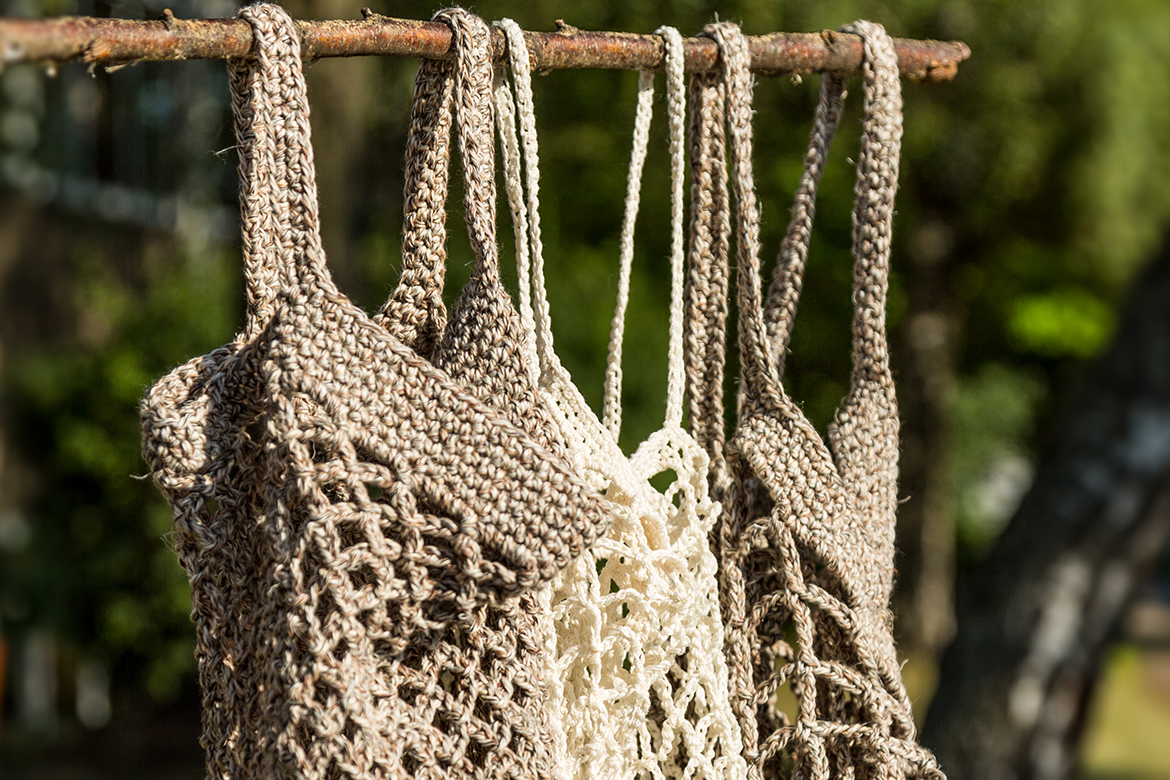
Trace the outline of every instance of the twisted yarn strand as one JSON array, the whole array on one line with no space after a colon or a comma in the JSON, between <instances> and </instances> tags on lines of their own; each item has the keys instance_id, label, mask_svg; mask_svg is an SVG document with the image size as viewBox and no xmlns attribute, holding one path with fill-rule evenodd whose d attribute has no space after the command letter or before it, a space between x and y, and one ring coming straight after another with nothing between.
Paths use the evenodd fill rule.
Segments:
<instances>
[{"instance_id":1,"label":"twisted yarn strand","mask_svg":"<svg viewBox=\"0 0 1170 780\"><path fill-rule=\"evenodd\" d=\"M649 143L649 133L653 109L654 73L642 70L639 75L631 160L628 171L626 197L619 243L619 271L615 312L612 320L603 393L603 422L613 438L618 440L621 426L622 356L626 315L628 306L634 249L634 239L636 220L640 205L641 182Z\"/></svg>"},{"instance_id":2,"label":"twisted yarn strand","mask_svg":"<svg viewBox=\"0 0 1170 780\"><path fill-rule=\"evenodd\" d=\"M529 245L529 227L521 177L521 158L515 118L516 107L504 71L497 71L495 75L493 97L495 112L501 139L501 158L504 175L505 190L512 219L518 280L518 307L521 323L525 333L535 333L535 315L532 298L531 263ZM540 364L534 340L525 337L523 344L533 384L539 383ZM513 20L505 19L493 24L505 30L509 47L514 45L507 23Z\"/></svg>"},{"instance_id":3,"label":"twisted yarn strand","mask_svg":"<svg viewBox=\"0 0 1170 780\"><path fill-rule=\"evenodd\" d=\"M710 457L710 480L713 498L723 501L729 483L724 452L724 375L726 360L726 330L729 271L730 211L727 176L724 122L725 102L722 81L716 72L692 75L690 90L691 122L691 214L684 329L687 408L690 432ZM721 556L717 535L712 543L717 558Z\"/></svg>"},{"instance_id":4,"label":"twisted yarn strand","mask_svg":"<svg viewBox=\"0 0 1170 780\"><path fill-rule=\"evenodd\" d=\"M682 421L685 382L684 339L683 335L684 319L684 182L685 174L684 131L686 107L682 38L677 29L663 26L655 32L662 35L666 49L666 76L671 167L671 302L669 314L668 380L666 416L666 426L679 427Z\"/></svg>"},{"instance_id":5,"label":"twisted yarn strand","mask_svg":"<svg viewBox=\"0 0 1170 780\"><path fill-rule=\"evenodd\" d=\"M399 283L374 320L423 356L429 357L446 326L446 311L442 296L446 262L446 202L448 190L452 104L454 92L454 63L440 60L422 60L415 82L410 129L407 140L404 177L404 219L402 249L403 268Z\"/></svg>"},{"instance_id":6,"label":"twisted yarn strand","mask_svg":"<svg viewBox=\"0 0 1170 780\"><path fill-rule=\"evenodd\" d=\"M825 74L821 81L818 101L803 171L793 203L790 220L777 260L777 267L764 306L764 320L777 364L777 373L783 377L784 363L801 289L816 208L816 195L829 150L839 122L846 95L847 78L836 74Z\"/></svg>"}]
</instances>

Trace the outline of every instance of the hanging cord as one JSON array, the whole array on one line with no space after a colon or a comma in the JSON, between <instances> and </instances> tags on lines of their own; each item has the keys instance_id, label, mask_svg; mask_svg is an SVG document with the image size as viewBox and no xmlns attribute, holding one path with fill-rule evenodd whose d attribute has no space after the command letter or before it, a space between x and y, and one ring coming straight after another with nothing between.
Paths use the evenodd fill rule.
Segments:
<instances>
[{"instance_id":1,"label":"hanging cord","mask_svg":"<svg viewBox=\"0 0 1170 780\"><path fill-rule=\"evenodd\" d=\"M685 385L685 372L683 352L684 212L685 155L684 151L685 97L682 38L676 29L664 26L655 31L662 36L666 52L668 121L671 165L671 242L670 256L672 279L669 327L667 404L665 419L668 426L681 426ZM612 323L605 386L603 411L605 426L617 440L621 426L622 352L633 256L634 227L640 202L640 186L647 148L653 90L653 75L645 71L640 74L638 112L636 116L634 146L627 186L626 207L620 242L617 305Z\"/></svg>"},{"instance_id":2,"label":"hanging cord","mask_svg":"<svg viewBox=\"0 0 1170 780\"><path fill-rule=\"evenodd\" d=\"M603 423L614 439L618 440L621 424L622 355L626 312L628 305L634 247L635 224L640 204L640 194L643 171L648 148L649 132L653 110L654 72L641 70L639 76L632 151L627 180L627 191L619 244L619 273L615 313L612 321L603 398Z\"/></svg>"},{"instance_id":3,"label":"hanging cord","mask_svg":"<svg viewBox=\"0 0 1170 780\"><path fill-rule=\"evenodd\" d=\"M791 218L777 258L777 267L764 304L764 321L777 365L777 374L783 378L785 360L803 281L803 276L808 257L810 237L815 216L817 192L829 150L839 123L846 95L847 77L836 74L826 74L822 77L817 106L804 166L791 211Z\"/></svg>"},{"instance_id":4,"label":"hanging cord","mask_svg":"<svg viewBox=\"0 0 1170 780\"><path fill-rule=\"evenodd\" d=\"M684 315L683 309L685 276L684 269L684 208L685 152L684 144L686 100L683 61L683 41L677 29L669 27L660 27L656 32L663 35L667 48L667 95L671 166L671 270L672 278L669 329L668 377L666 422L669 427L680 427L682 422L685 380L683 337Z\"/></svg>"},{"instance_id":5,"label":"hanging cord","mask_svg":"<svg viewBox=\"0 0 1170 780\"><path fill-rule=\"evenodd\" d=\"M691 219L684 338L687 381L688 429L711 458L710 481L713 497L723 502L728 484L725 455L724 388L729 271L730 211L726 158L725 99L722 81L718 74L693 74L690 83ZM713 539L716 555L720 554L717 540Z\"/></svg>"},{"instance_id":6,"label":"hanging cord","mask_svg":"<svg viewBox=\"0 0 1170 780\"><path fill-rule=\"evenodd\" d=\"M422 61L416 76L411 103L411 124L407 139L404 170L402 269L398 283L374 319L403 342L425 357L430 357L447 326L447 315L443 294L447 261L446 204L449 188L450 143L455 79L455 62Z\"/></svg>"},{"instance_id":7,"label":"hanging cord","mask_svg":"<svg viewBox=\"0 0 1170 780\"><path fill-rule=\"evenodd\" d=\"M541 233L539 203L539 151L536 128L529 55L521 27L511 19L502 19L495 24L505 32L509 53L509 60L516 92L514 98L501 74L497 78L495 96L497 111L501 118L500 131L503 138L505 183L513 217L517 248L517 263L520 292L520 312L526 331L535 338L528 339L528 348L537 358L533 363L541 374L548 369L553 348L551 317L544 272L543 242ZM526 185L521 185L521 158ZM523 190L526 186L527 192L526 204ZM517 143L517 123L520 137Z\"/></svg>"},{"instance_id":8,"label":"hanging cord","mask_svg":"<svg viewBox=\"0 0 1170 780\"><path fill-rule=\"evenodd\" d=\"M533 307L531 275L530 224L524 201L521 164L521 154L517 132L516 112L521 109L510 88L504 70L498 69L495 74L494 87L495 114L501 142L501 164L504 174L505 189L512 217L515 249L517 257L518 307L522 325L527 336L523 345L532 379L538 384L542 368L537 342L538 337ZM504 30L508 42L509 62L517 84L524 83L528 72L527 49L518 25L512 19L501 19L492 25ZM531 199L534 206L539 207L538 194ZM531 141L533 145L533 158L536 158L534 133Z\"/></svg>"}]
</instances>

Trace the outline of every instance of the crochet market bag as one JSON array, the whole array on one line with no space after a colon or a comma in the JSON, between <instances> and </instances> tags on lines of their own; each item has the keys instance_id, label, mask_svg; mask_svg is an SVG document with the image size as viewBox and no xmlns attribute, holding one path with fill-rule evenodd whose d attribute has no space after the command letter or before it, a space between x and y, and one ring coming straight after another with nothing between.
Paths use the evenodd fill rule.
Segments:
<instances>
[{"instance_id":1,"label":"crochet market bag","mask_svg":"<svg viewBox=\"0 0 1170 780\"><path fill-rule=\"evenodd\" d=\"M682 44L677 31L665 27L673 168L673 297L667 423L628 460L617 445L617 420L598 421L553 352L550 320L545 289L538 203L538 157L527 52L518 26L504 20L516 97L500 78L496 93L508 194L516 231L522 317L531 329L533 350L539 362L541 395L552 410L572 462L613 501L614 522L586 556L566 569L555 583L551 606L557 635L550 646L550 708L564 730L566 776L586 778L742 778L746 773L736 721L730 708L715 579L715 561L706 539L720 508L707 497L705 454L681 428L683 376L682 357ZM632 259L633 225L653 99L653 73L641 75L635 145L622 244L622 266L613 354L620 355L622 317ZM653 489L648 478L673 469L677 479L664 493ZM619 407L620 383L607 381L607 412ZM535 311L525 291L531 258ZM527 176L527 204L521 181L521 160Z\"/></svg>"},{"instance_id":2,"label":"crochet market bag","mask_svg":"<svg viewBox=\"0 0 1170 780\"><path fill-rule=\"evenodd\" d=\"M490 659L513 648L476 645L493 608L547 581L590 543L605 519L600 498L569 470L560 458L377 324L336 290L325 267L317 225L316 192L299 40L288 14L275 5L256 5L240 11L253 27L256 60L230 62L239 146L248 319L233 344L183 365L158 382L143 402L144 453L175 514L179 555L191 578L204 702L204 738L211 777L538 777L547 761L527 705L542 694L498 674ZM444 15L461 40L466 16Z\"/></svg>"},{"instance_id":3,"label":"crochet market bag","mask_svg":"<svg viewBox=\"0 0 1170 780\"><path fill-rule=\"evenodd\" d=\"M527 334L500 280L495 205L492 86L489 31L480 18L453 9L441 14L456 31L456 62L423 60L417 77L411 130L407 147L403 270L400 282L376 320L414 346L485 403L493 406L560 458L565 456L551 418L537 398L534 355L529 357ZM480 608L475 630L465 638L468 675L479 674L478 684L487 691L494 687L520 691L524 729L519 729L540 761L532 763L532 777L549 777L555 764L545 696L545 646L551 627L547 586ZM452 103L457 91L459 143L465 171L467 225L477 263L448 321L441 296L446 259L445 230ZM442 670L442 658L428 660Z\"/></svg>"},{"instance_id":4,"label":"crochet market bag","mask_svg":"<svg viewBox=\"0 0 1170 780\"><path fill-rule=\"evenodd\" d=\"M894 649L888 603L892 587L898 420L885 336L885 301L901 127L900 85L892 45L880 26L862 21L843 29L864 39L865 118L854 213L854 366L851 390L832 424L827 445L783 390L776 350L786 348L807 249L817 183L841 108L844 80L826 76L803 175L767 309L763 305L759 269L759 218L751 166L751 80L745 39L734 25L711 25L707 32L719 42L724 69L722 94L709 83L696 85L693 95L712 112L725 98L736 206L740 354L743 377L737 433L727 447L729 479L717 487L734 497L717 535L733 691L752 777L942 777L932 756L914 742L915 730ZM716 388L691 360L692 410L699 410L702 430L716 428ZM789 683L799 706L793 722L775 708L777 690ZM724 253L712 251L708 287L718 296ZM691 346L695 356L718 350L712 334L696 331ZM694 320L701 308L720 305L706 301L701 284L692 283ZM707 433L708 447L722 435Z\"/></svg>"}]
</instances>

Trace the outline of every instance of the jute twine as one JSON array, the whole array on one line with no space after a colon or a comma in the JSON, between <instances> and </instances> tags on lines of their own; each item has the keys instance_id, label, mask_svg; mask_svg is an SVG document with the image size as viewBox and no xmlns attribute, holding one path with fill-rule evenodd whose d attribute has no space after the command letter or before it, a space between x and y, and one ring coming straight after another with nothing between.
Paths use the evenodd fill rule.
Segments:
<instances>
[{"instance_id":1,"label":"jute twine","mask_svg":"<svg viewBox=\"0 0 1170 780\"><path fill-rule=\"evenodd\" d=\"M454 88L439 85L437 106L453 93L461 116L461 150L469 181L469 224L479 257L478 276L446 323L434 304L442 283L425 282L415 315L386 313L376 323L337 291L325 267L318 229L317 200L299 41L290 17L276 5L255 5L240 11L254 29L256 60L229 63L239 143L248 321L232 344L178 368L154 386L142 405L145 456L175 512L179 554L192 582L209 776L219 778L550 777L552 770L539 665L535 663L543 641L525 598L581 553L604 527L603 503L554 450L517 423L524 393L513 391L489 406L452 374L459 360L443 356L491 343L501 345L500 363L514 364L505 311L491 289L494 237L489 73L483 23L458 10L436 16L452 26L459 50ZM410 331L434 364L395 336ZM439 113L431 126L440 137L451 120ZM419 198L441 197L415 182ZM427 154L445 159L442 143Z\"/></svg>"},{"instance_id":2,"label":"jute twine","mask_svg":"<svg viewBox=\"0 0 1170 780\"><path fill-rule=\"evenodd\" d=\"M885 304L901 130L900 86L892 45L881 26L860 21L843 29L865 39L865 114L854 209L853 377L850 391L831 426L827 446L783 389L780 377L807 255L817 186L840 113L845 83L839 76L825 76L805 166L775 279L765 304L760 278L759 213L752 173L751 82L746 41L734 24L711 24L705 32L720 44L722 77L696 76L692 82L695 187L710 190L692 215L692 274L688 289L688 395L693 427L716 464L721 454L723 348L720 331L726 305L727 270L722 113L726 113L736 234L741 382L737 431L727 446L727 473L712 470L712 490L731 504L711 541L720 553L720 584L733 695L752 777L803 777L812 778L942 776L932 756L916 744L914 726L894 649L888 603L893 582L893 540L896 499L898 416L886 345ZM793 720L776 708L780 687L789 685L799 705Z\"/></svg>"}]
</instances>

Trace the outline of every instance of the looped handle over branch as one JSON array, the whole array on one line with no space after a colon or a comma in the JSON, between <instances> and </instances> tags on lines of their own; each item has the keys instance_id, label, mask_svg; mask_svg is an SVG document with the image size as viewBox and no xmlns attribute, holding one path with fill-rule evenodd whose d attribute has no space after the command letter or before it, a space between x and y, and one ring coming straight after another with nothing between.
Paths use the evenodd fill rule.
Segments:
<instances>
[{"instance_id":1,"label":"looped handle over branch","mask_svg":"<svg viewBox=\"0 0 1170 780\"><path fill-rule=\"evenodd\" d=\"M450 140L453 107L458 127L458 140L465 178L465 220L479 272L498 276L498 249L495 239L495 200L493 127L489 46L490 37L482 20L459 8L439 10L432 18L450 25L454 36L455 62L423 59L416 79L411 128L406 153L402 271L399 282L376 319L389 331L424 356L430 355L445 329L447 316L442 297L446 266L446 201L449 190Z\"/></svg>"},{"instance_id":2,"label":"looped handle over branch","mask_svg":"<svg viewBox=\"0 0 1170 780\"><path fill-rule=\"evenodd\" d=\"M762 314L762 286L760 274L760 210L754 186L752 111L753 80L749 70L750 58L746 40L737 26L717 22L706 27L703 32L718 42L724 67L723 74L727 104L730 166L733 172L731 177L737 210L736 227L739 315L739 340L743 381L742 389L747 399L779 409L784 407L779 401L784 397Z\"/></svg>"},{"instance_id":3,"label":"looped handle over branch","mask_svg":"<svg viewBox=\"0 0 1170 780\"><path fill-rule=\"evenodd\" d=\"M672 278L669 328L666 424L674 428L681 425L685 390L684 329L684 194L685 156L684 141L686 105L682 36L675 28L664 26L655 31L663 37L666 64L667 106L671 167L671 244L670 257ZM640 203L641 179L647 150L653 98L653 73L644 70L640 75L633 148L627 184L627 195L620 242L617 304L612 322L603 405L604 424L616 441L621 429L622 352L632 264L634 228Z\"/></svg>"},{"instance_id":4,"label":"looped handle over branch","mask_svg":"<svg viewBox=\"0 0 1170 780\"><path fill-rule=\"evenodd\" d=\"M314 284L326 275L319 231L316 179L312 148L307 92L300 60L300 41L290 16L276 5L262 4L243 7L238 15L252 25L255 44L255 61L230 60L229 69L237 143L241 153L238 169L242 185L242 228L248 314L244 338L256 336L270 321L280 294L307 280Z\"/></svg>"},{"instance_id":5,"label":"looped handle over branch","mask_svg":"<svg viewBox=\"0 0 1170 780\"><path fill-rule=\"evenodd\" d=\"M692 74L690 87L691 193L691 216L684 326L689 429L711 459L711 484L720 497L727 486L724 417L724 379L726 363L726 331L728 308L730 221L725 123L725 90L719 73Z\"/></svg>"},{"instance_id":6,"label":"looped handle over branch","mask_svg":"<svg viewBox=\"0 0 1170 780\"><path fill-rule=\"evenodd\" d=\"M807 262L813 222L815 217L817 192L829 150L841 117L848 78L839 74L826 74L822 77L817 106L802 174L792 207L792 215L777 260L777 267L764 306L765 325L777 363L777 375L783 376L785 359Z\"/></svg>"},{"instance_id":7,"label":"looped handle over branch","mask_svg":"<svg viewBox=\"0 0 1170 780\"><path fill-rule=\"evenodd\" d=\"M865 53L862 70L865 93L865 115L856 183L853 219L854 291L853 347L854 382L872 380L888 373L888 349L885 326L891 242L902 133L902 102L896 56L892 41L879 24L859 20L841 30L862 35Z\"/></svg>"},{"instance_id":8,"label":"looped handle over branch","mask_svg":"<svg viewBox=\"0 0 1170 780\"><path fill-rule=\"evenodd\" d=\"M430 356L446 325L446 312L442 297L446 265L446 202L449 184L450 136L455 62L423 59L420 64L414 87L411 123L405 154L404 221L402 248L402 270L398 284L376 318L388 331L424 356Z\"/></svg>"}]
</instances>

